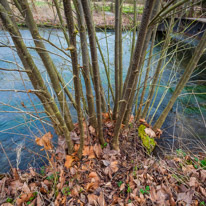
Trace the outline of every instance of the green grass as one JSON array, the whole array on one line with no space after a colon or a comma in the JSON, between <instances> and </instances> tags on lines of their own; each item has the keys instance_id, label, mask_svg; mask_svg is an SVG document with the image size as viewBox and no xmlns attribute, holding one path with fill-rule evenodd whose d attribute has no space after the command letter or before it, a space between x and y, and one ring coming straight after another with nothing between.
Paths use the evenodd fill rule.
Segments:
<instances>
[{"instance_id":1,"label":"green grass","mask_svg":"<svg viewBox=\"0 0 206 206\"><path fill-rule=\"evenodd\" d=\"M111 6L112 5L103 5L101 6L97 4L94 4L93 7L94 10L99 11L108 11L112 12L114 11L114 4L112 9ZM123 13L132 14L134 11L134 6L132 5L123 5L122 13L123 11ZM143 12L144 6L138 6L137 8L137 12L138 14L142 14ZM113 8L113 11L112 10Z\"/></svg>"}]
</instances>

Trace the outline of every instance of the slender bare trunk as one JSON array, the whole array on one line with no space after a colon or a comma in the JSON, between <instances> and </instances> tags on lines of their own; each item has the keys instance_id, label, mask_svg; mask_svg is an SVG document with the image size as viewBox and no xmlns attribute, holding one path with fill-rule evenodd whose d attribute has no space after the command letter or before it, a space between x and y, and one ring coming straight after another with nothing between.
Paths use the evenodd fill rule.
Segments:
<instances>
[{"instance_id":1,"label":"slender bare trunk","mask_svg":"<svg viewBox=\"0 0 206 206\"><path fill-rule=\"evenodd\" d=\"M145 4L145 6L140 27L140 29L136 45L133 57L131 64L131 72L127 75L129 75L128 80L125 86L125 91L122 98L119 111L119 115L116 122L115 127L113 142L113 148L117 150L119 150L119 137L121 125L128 105L130 103L129 100L133 102L133 99L130 99L131 93L132 95L132 90L135 86L136 80L138 76L139 68L138 66L140 62L142 53L144 53L143 49L146 36L148 30L148 26L150 18L155 1L156 0L147 0Z\"/></svg>"},{"instance_id":2,"label":"slender bare trunk","mask_svg":"<svg viewBox=\"0 0 206 206\"><path fill-rule=\"evenodd\" d=\"M80 132L80 147L78 153L79 158L81 158L84 144L84 138L83 119L83 115L81 107L81 94L82 88L81 88L79 67L78 63L77 54L76 35L74 24L73 15L72 9L71 0L63 0L65 15L69 32L70 40L70 48L72 63L73 73L74 77L75 97L76 102L77 106L77 110L78 120Z\"/></svg>"},{"instance_id":3,"label":"slender bare trunk","mask_svg":"<svg viewBox=\"0 0 206 206\"><path fill-rule=\"evenodd\" d=\"M73 148L73 144L71 140L69 131L58 109L58 108L53 99L48 91L39 71L36 66L22 39L22 37L14 21L11 20L7 12L3 6L2 2L7 3L5 0L0 0L0 17L2 21L4 26L9 32L11 36L17 50L17 52L24 66L28 70L32 72L27 74L35 90L41 90L44 92L41 94L37 94L37 95L42 103L46 111L46 112L51 119L54 124L54 128L58 128L57 133L62 134L66 138L68 145L68 152L71 153Z\"/></svg>"},{"instance_id":4,"label":"slender bare trunk","mask_svg":"<svg viewBox=\"0 0 206 206\"><path fill-rule=\"evenodd\" d=\"M115 2L115 55L114 53L115 61L114 63L115 67L115 75L114 73L115 79L115 97L113 113L113 119L116 119L117 117L118 112L119 108L120 92L119 90L120 88L119 82L120 84L119 75L119 66L120 60L119 62L120 54L120 2L121 1L117 0Z\"/></svg>"},{"instance_id":5,"label":"slender bare trunk","mask_svg":"<svg viewBox=\"0 0 206 206\"><path fill-rule=\"evenodd\" d=\"M87 41L85 24L84 15L82 5L80 0L75 0L74 2L76 7L77 17L79 29L81 44L82 54L83 68L82 73L84 78L86 89L86 93L88 105L88 109L89 119L90 124L95 128L97 128L97 122L95 113L94 100L91 83L90 79L89 62L89 54L87 45Z\"/></svg>"},{"instance_id":6,"label":"slender bare trunk","mask_svg":"<svg viewBox=\"0 0 206 206\"><path fill-rule=\"evenodd\" d=\"M105 142L103 135L102 121L101 104L100 78L98 60L96 45L95 32L95 31L91 14L90 6L88 0L82 0L82 4L84 12L86 22L89 36L90 48L91 49L92 65L94 80L94 85L96 97L96 106L97 112L98 128L98 132L99 140L101 144L104 144Z\"/></svg>"},{"instance_id":7,"label":"slender bare trunk","mask_svg":"<svg viewBox=\"0 0 206 206\"><path fill-rule=\"evenodd\" d=\"M136 90L136 86L139 78L139 82L141 81L141 74L140 77L139 77L139 70L136 76L134 87L132 90L132 92L130 97L129 102L126 113L125 114L123 122L126 126L128 123L128 121L130 117L131 112L132 112L133 105L133 101L135 94ZM147 33L145 39L143 48L139 63L140 64L136 66L142 69L141 70L141 71L143 70L144 62L146 54L146 51L148 47L150 38L151 38L152 32L154 28L155 27L150 27L150 29ZM156 2L153 9L150 19L152 19L156 14L158 12L161 1L156 1ZM138 97L140 88L137 88L137 99Z\"/></svg>"},{"instance_id":8,"label":"slender bare trunk","mask_svg":"<svg viewBox=\"0 0 206 206\"><path fill-rule=\"evenodd\" d=\"M63 94L62 89L57 76L57 70L50 56L46 50L46 49L43 43L36 24L33 18L33 16L28 3L27 0L20 0L22 1L18 1L22 8L22 11L24 15L26 23L28 26L32 36L34 40L35 45L37 48L36 50L41 58L44 65L48 73L54 90L57 96L63 115L64 113L64 117L67 126L70 131L73 129L73 125L71 115L67 104ZM42 51L37 49L40 48L45 50L45 52L40 52Z\"/></svg>"}]
</instances>

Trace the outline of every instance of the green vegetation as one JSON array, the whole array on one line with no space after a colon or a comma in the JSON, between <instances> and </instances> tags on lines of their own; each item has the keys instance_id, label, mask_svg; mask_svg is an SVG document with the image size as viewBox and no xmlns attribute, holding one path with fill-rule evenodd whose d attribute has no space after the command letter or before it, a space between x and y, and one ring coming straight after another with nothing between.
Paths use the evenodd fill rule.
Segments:
<instances>
[{"instance_id":1,"label":"green vegetation","mask_svg":"<svg viewBox=\"0 0 206 206\"><path fill-rule=\"evenodd\" d=\"M149 137L145 132L146 126L142 125L140 125L138 129L138 133L141 139L144 146L149 154L151 154L151 153L154 149L156 145L156 143L154 139Z\"/></svg>"}]
</instances>

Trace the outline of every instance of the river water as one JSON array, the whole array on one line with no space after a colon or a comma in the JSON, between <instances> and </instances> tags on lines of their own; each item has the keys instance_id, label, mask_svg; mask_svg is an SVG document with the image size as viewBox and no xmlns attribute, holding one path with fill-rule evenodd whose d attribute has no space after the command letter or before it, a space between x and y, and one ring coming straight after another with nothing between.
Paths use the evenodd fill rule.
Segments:
<instances>
[{"instance_id":1,"label":"river water","mask_svg":"<svg viewBox=\"0 0 206 206\"><path fill-rule=\"evenodd\" d=\"M7 172L10 168L9 160L12 165L21 169L29 168L28 166L40 167L45 160L44 156L44 152L40 152L40 148L35 143L35 137L40 137L46 132L51 131L54 136L54 144L57 138L48 119L44 113L41 103L36 96L31 93L29 97L26 93L12 91L15 90L27 90L32 88L28 78L25 73L3 71L0 70L0 147L0 172ZM195 71L192 78L168 116L163 127L164 133L159 143L162 146L172 149L176 146L181 147L186 145L190 148L194 148L198 145L204 149L206 140L205 125L204 118L206 114L205 95L199 93L206 92L205 85L201 83L206 78L202 78L205 63L204 65L204 58L201 62L200 69ZM172 56L170 54L164 63L165 67L159 82L160 86L156 96L156 100L149 116L150 118L154 115L153 122L157 119L165 107L174 90L176 83L183 72L191 54L181 52ZM0 68L17 69L22 66L14 48L11 39L5 31L0 31L0 40L1 46L6 46L10 45L10 47L1 47L0 52ZM74 94L72 82L72 78L71 65L66 55L46 42L46 47L51 53L52 58L59 71L60 71L68 84L70 91ZM104 32L97 32L97 36L100 42L107 64L109 65L112 85L114 86L114 32L106 32L107 39ZM38 55L32 48L34 45L30 34L27 29L21 29L22 35L27 46L31 48L30 51L46 82L46 85L54 96L53 92L50 88L49 78L47 75ZM67 48L66 43L60 30L44 29L40 29L40 34L57 46L64 49ZM130 58L131 40L131 33L123 33L123 76L125 77L127 71ZM154 50L154 55L150 77L153 73L161 50L161 45L157 45ZM107 83L103 65L99 57L100 70L103 86L107 93ZM74 122L77 121L76 111L70 106L72 115ZM142 79L144 79L144 73L147 62L146 60L143 70ZM190 47L195 47L198 42L192 42ZM174 53L175 46L169 51ZM163 101L161 99L162 95L166 96ZM41 117L41 121L37 120L37 117ZM155 43L158 44L161 38ZM157 106L159 108L156 113ZM170 83L167 82L170 78ZM83 87L85 91L84 82ZM37 109L39 113L36 113Z\"/></svg>"}]
</instances>

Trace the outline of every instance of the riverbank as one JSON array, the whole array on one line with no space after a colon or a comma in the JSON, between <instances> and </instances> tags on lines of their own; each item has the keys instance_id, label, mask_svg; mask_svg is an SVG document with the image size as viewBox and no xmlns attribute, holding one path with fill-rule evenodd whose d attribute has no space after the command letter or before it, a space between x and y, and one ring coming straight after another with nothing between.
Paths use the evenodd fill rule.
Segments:
<instances>
[{"instance_id":1,"label":"riverbank","mask_svg":"<svg viewBox=\"0 0 206 206\"><path fill-rule=\"evenodd\" d=\"M43 146L47 155L48 164L38 169L30 167L27 171L22 171L12 168L11 173L0 176L0 203L2 206L21 205L49 205L53 204L58 205L124 205L128 206L147 205L201 205L205 205L206 195L206 157L201 154L193 155L178 149L174 154L164 155L164 157L160 158L148 154L141 140L138 136L137 129L138 125L134 125L129 129L123 131L120 140L120 153L111 149L110 145L114 128L114 122L104 118L104 136L107 144L100 146L97 141L97 137L94 128L88 125L84 124L85 133L86 137L82 160L77 159L77 152L79 145L79 130L77 125L72 134L75 143L73 155L66 155L66 146L64 138L58 136L58 145L54 148L51 140L52 136L49 132L42 137L35 140L37 144ZM46 144L43 143L43 138Z\"/></svg>"},{"instance_id":2,"label":"riverbank","mask_svg":"<svg viewBox=\"0 0 206 206\"><path fill-rule=\"evenodd\" d=\"M31 8L35 22L40 27L44 27L61 28L61 25L55 9L55 7L50 4L43 1L39 1L34 4L31 4ZM115 17L113 9L111 9L109 4L105 4L104 6L97 3L96 3L92 6L93 10L93 16L94 24L97 29L114 29L115 21ZM133 7L127 4L124 5L124 10L125 10L122 16L122 24L123 30L125 30L132 29L133 25L133 15L132 13ZM22 18L20 13L17 10L13 5L12 10L15 11L15 19L19 27L20 26L26 26L24 19ZM143 5L138 5L139 7L139 12L137 17L137 21L140 22L143 9ZM63 18L64 24L65 27L66 25L66 21L65 19L63 10L61 10L61 14Z\"/></svg>"}]
</instances>

